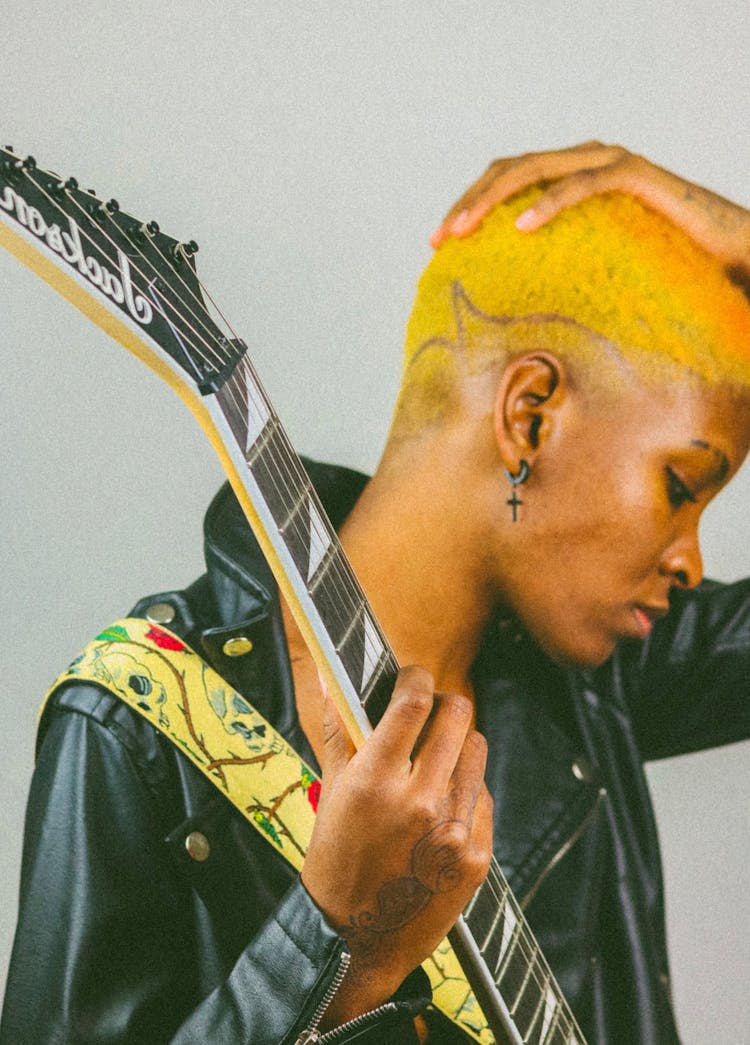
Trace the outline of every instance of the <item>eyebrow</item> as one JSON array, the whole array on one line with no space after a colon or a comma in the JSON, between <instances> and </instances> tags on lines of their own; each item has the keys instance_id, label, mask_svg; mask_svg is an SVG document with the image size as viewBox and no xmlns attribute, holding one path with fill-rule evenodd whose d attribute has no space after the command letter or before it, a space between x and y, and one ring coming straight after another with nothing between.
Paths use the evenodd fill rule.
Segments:
<instances>
[{"instance_id":1,"label":"eyebrow","mask_svg":"<svg viewBox=\"0 0 750 1045\"><path fill-rule=\"evenodd\" d=\"M714 481L718 484L722 483L725 479L730 470L730 463L726 455L717 448L702 440L692 440L690 446L711 452L717 461L717 471Z\"/></svg>"}]
</instances>

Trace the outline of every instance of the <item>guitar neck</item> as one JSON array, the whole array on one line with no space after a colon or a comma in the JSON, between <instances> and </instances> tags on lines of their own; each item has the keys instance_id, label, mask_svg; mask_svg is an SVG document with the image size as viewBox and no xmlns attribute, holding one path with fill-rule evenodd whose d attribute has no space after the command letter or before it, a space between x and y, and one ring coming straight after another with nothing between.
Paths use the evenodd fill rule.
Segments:
<instances>
[{"instance_id":1,"label":"guitar neck","mask_svg":"<svg viewBox=\"0 0 750 1045\"><path fill-rule=\"evenodd\" d=\"M327 515L249 360L245 356L208 406L234 466L233 485L244 507L250 506L251 522L298 624L321 670L335 679L335 690L341 691L355 742L360 742L378 722L387 705L398 671L397 661L373 613Z\"/></svg>"},{"instance_id":2,"label":"guitar neck","mask_svg":"<svg viewBox=\"0 0 750 1045\"><path fill-rule=\"evenodd\" d=\"M232 441L238 477L245 473L240 497L248 496L263 524L262 544L271 546L266 555L279 564L279 583L310 643L327 671L332 672L346 701L346 708L365 737L379 720L387 704L398 670L398 662L370 607L333 528L249 361L244 359L216 396L217 406ZM584 1045L583 1038L497 862L493 859L488 877L479 888L450 937L498 1041L552 1045Z\"/></svg>"},{"instance_id":3,"label":"guitar neck","mask_svg":"<svg viewBox=\"0 0 750 1045\"><path fill-rule=\"evenodd\" d=\"M355 744L365 739L385 711L398 670L396 659L369 605L309 479L247 357L246 345L209 312L194 267L195 244L182 244L162 234L154 222L146 224L122 212L114 200L106 204L87 192L7 150L0 148L0 243L158 374L182 397L212 442L303 635L342 712ZM488 877L454 928L450 938L497 1041L526 1045L586 1045L497 863L493 859Z\"/></svg>"}]
</instances>

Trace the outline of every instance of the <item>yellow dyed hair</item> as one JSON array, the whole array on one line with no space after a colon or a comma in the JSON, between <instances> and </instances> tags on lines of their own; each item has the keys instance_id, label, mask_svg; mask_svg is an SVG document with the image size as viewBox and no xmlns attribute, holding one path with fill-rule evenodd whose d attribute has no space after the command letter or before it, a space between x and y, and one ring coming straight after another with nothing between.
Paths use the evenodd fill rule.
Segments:
<instances>
[{"instance_id":1,"label":"yellow dyed hair","mask_svg":"<svg viewBox=\"0 0 750 1045\"><path fill-rule=\"evenodd\" d=\"M537 187L494 209L471 237L447 240L436 252L421 278L406 334L403 381L399 404L403 421L425 423L445 412L458 377L477 373L498 360L541 347L565 357L577 355L587 367L597 365L597 356L618 354L646 376L664 371L664 364L676 364L708 382L727 381L750 386L750 306L742 291L727 278L722 266L670 222L631 197L615 193L592 198L563 212L533 234L516 231L513 220L540 194Z\"/></svg>"}]
</instances>

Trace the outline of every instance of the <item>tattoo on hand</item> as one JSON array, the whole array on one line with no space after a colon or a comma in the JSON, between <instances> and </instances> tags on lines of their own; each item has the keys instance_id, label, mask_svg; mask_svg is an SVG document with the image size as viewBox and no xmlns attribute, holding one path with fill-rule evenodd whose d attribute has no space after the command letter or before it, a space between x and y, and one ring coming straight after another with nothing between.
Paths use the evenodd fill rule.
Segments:
<instances>
[{"instance_id":1,"label":"tattoo on hand","mask_svg":"<svg viewBox=\"0 0 750 1045\"><path fill-rule=\"evenodd\" d=\"M469 836L467 829L465 843L459 848L455 843L455 825L464 821L445 820L434 827L415 844L411 856L411 875L385 881L376 894L376 910L363 912L357 916L352 916L349 923L342 931L342 935L349 941L351 949L363 956L371 956L383 937L403 928L425 909L435 894L448 892L460 883L462 875L458 865L464 853Z\"/></svg>"}]
</instances>

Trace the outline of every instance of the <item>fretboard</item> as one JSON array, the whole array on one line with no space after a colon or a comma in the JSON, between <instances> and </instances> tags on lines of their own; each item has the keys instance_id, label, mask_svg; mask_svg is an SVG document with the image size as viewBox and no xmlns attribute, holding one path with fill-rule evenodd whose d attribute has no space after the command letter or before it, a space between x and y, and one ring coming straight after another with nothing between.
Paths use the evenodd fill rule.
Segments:
<instances>
[{"instance_id":1,"label":"fretboard","mask_svg":"<svg viewBox=\"0 0 750 1045\"><path fill-rule=\"evenodd\" d=\"M258 380L246 356L217 395L217 400L281 541L294 566L297 591L302 590L314 606L319 624L330 642L359 705L364 708L370 724L375 725L385 709L398 671L396 660L368 604L363 591L302 464Z\"/></svg>"},{"instance_id":2,"label":"fretboard","mask_svg":"<svg viewBox=\"0 0 750 1045\"><path fill-rule=\"evenodd\" d=\"M270 541L281 543L290 574L287 578L304 605L313 630L324 634L328 648L338 661L335 673L347 700L364 710L369 725L374 728L386 708L398 671L397 660L373 613L326 513L249 360L245 356L215 398L241 458L247 467L251 498L257 508L259 496ZM494 857L487 878L474 896L450 937L498 1042L509 1040L524 1045L585 1045L584 1038Z\"/></svg>"}]
</instances>

